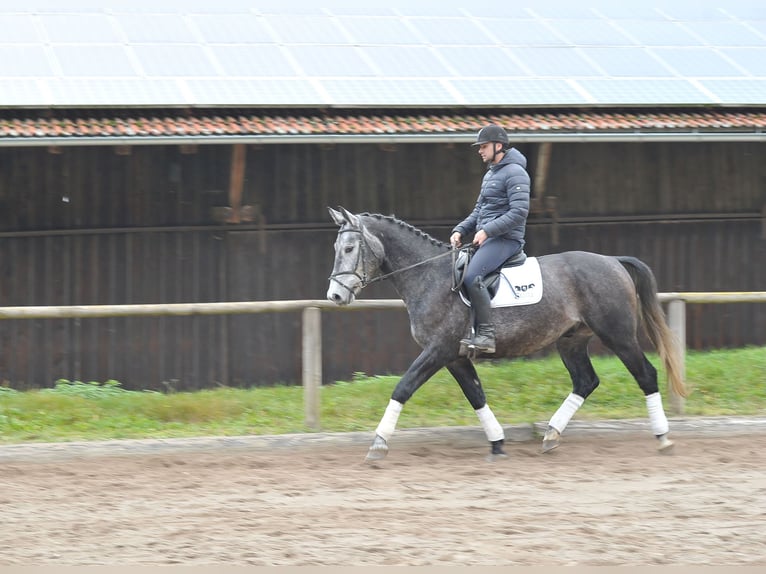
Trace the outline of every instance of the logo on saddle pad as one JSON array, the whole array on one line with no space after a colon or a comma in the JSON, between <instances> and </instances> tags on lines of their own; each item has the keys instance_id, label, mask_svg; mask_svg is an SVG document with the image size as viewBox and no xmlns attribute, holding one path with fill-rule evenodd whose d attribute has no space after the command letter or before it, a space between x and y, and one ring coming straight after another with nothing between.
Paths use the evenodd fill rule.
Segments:
<instances>
[{"instance_id":1,"label":"logo on saddle pad","mask_svg":"<svg viewBox=\"0 0 766 574\"><path fill-rule=\"evenodd\" d=\"M491 302L492 307L503 307L536 304L541 300L543 291L542 277L537 257L527 257L523 264L511 267L504 267L498 272L488 275L485 282L492 297ZM470 303L462 288L460 294L462 301L469 307Z\"/></svg>"}]
</instances>

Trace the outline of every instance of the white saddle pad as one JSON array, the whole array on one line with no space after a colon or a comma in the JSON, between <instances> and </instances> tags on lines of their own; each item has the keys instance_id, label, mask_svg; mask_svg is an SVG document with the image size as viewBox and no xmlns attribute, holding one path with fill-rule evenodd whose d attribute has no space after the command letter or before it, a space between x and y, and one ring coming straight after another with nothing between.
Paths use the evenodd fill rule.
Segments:
<instances>
[{"instance_id":1,"label":"white saddle pad","mask_svg":"<svg viewBox=\"0 0 766 574\"><path fill-rule=\"evenodd\" d=\"M497 292L490 302L492 307L503 307L536 304L542 299L543 290L542 277L537 257L528 257L522 265L503 269ZM466 305L470 306L470 301L460 292L461 298Z\"/></svg>"}]
</instances>

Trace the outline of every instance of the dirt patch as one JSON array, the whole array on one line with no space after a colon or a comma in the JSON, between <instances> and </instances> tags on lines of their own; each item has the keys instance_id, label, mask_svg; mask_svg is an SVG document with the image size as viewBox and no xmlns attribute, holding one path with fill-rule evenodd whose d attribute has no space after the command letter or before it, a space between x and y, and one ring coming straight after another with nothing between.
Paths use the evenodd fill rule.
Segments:
<instances>
[{"instance_id":1,"label":"dirt patch","mask_svg":"<svg viewBox=\"0 0 766 574\"><path fill-rule=\"evenodd\" d=\"M3 524L2 565L162 565L166 564L285 565L635 565L652 564L703 565L765 565L764 536L766 509L766 469L760 436L677 436L674 455L658 455L651 436L570 436L559 450L542 456L537 440L510 444L506 461L485 462L485 447L423 442L392 443L390 456L375 469L362 463L367 447L326 442L308 447L263 449L231 448L209 451L4 461L0 462L0 514Z\"/></svg>"}]
</instances>

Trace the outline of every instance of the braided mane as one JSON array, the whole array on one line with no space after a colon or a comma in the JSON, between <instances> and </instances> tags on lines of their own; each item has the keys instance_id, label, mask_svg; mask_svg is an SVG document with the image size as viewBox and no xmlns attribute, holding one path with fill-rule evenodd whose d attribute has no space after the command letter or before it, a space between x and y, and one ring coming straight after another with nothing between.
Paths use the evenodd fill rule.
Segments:
<instances>
[{"instance_id":1,"label":"braided mane","mask_svg":"<svg viewBox=\"0 0 766 574\"><path fill-rule=\"evenodd\" d=\"M385 221L403 228L409 232L429 242L433 245L441 247L449 247L448 244L435 238L429 234L421 230L406 222L399 219L392 215L384 215L377 213L369 213L365 212L358 215L370 217L380 221Z\"/></svg>"}]
</instances>

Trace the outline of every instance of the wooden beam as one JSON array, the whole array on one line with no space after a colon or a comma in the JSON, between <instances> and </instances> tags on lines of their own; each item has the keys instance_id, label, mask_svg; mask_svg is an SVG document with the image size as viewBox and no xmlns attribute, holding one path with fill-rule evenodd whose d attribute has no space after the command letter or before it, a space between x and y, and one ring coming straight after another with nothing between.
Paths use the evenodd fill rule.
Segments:
<instances>
[{"instance_id":1,"label":"wooden beam","mask_svg":"<svg viewBox=\"0 0 766 574\"><path fill-rule=\"evenodd\" d=\"M537 159L535 170L535 174L532 191L535 197L542 199L545 195L550 156L552 151L552 142L542 142L538 148Z\"/></svg>"},{"instance_id":2,"label":"wooden beam","mask_svg":"<svg viewBox=\"0 0 766 574\"><path fill-rule=\"evenodd\" d=\"M229 198L229 204L231 208L229 223L240 223L241 219L240 208L241 208L246 164L246 148L245 144L234 144L232 147L232 154L230 175Z\"/></svg>"}]
</instances>

